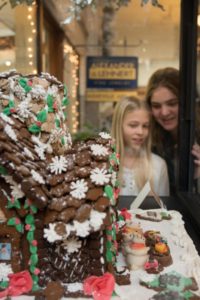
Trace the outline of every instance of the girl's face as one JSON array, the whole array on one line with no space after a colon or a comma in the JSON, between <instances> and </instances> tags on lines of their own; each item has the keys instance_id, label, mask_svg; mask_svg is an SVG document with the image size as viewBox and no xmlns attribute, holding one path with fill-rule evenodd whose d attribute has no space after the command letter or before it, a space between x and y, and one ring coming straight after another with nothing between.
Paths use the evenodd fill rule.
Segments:
<instances>
[{"instance_id":1,"label":"girl's face","mask_svg":"<svg viewBox=\"0 0 200 300\"><path fill-rule=\"evenodd\" d=\"M155 119L163 128L164 129L172 133L176 133L177 132L178 124L178 117L179 105L177 97L167 88L165 87L158 87L153 93L151 98L151 102L152 114Z\"/></svg>"},{"instance_id":2,"label":"girl's face","mask_svg":"<svg viewBox=\"0 0 200 300\"><path fill-rule=\"evenodd\" d=\"M124 117L122 126L124 143L125 147L131 148L133 150L137 151L141 149L145 142L147 138L149 133L150 119L149 112L143 109L136 109L136 110L129 112L126 113Z\"/></svg>"}]
</instances>

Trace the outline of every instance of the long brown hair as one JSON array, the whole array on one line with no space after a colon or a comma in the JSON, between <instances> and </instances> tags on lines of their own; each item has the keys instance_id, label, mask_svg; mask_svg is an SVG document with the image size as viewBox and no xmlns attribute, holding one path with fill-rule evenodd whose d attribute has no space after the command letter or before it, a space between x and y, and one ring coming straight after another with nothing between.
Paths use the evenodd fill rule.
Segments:
<instances>
[{"instance_id":1,"label":"long brown hair","mask_svg":"<svg viewBox=\"0 0 200 300\"><path fill-rule=\"evenodd\" d=\"M158 87L164 87L168 89L179 99L180 91L180 79L179 72L177 69L170 67L166 67L168 68L159 69L152 74L147 85L146 92L146 100L150 107L151 107L151 99L154 92ZM154 118L152 118L152 142L153 146L155 146L160 154L164 153L163 152L163 146L162 139L167 133L165 129L164 129L158 124Z\"/></svg>"},{"instance_id":2,"label":"long brown hair","mask_svg":"<svg viewBox=\"0 0 200 300\"><path fill-rule=\"evenodd\" d=\"M123 134L123 124L124 118L126 114L133 111L142 109L148 112L150 117L150 109L146 102L135 97L125 97L120 101L118 102L115 108L112 121L112 127L111 134L115 141L116 145L116 151L120 156L120 166L119 179L121 182L122 176L123 163L124 153L124 147L125 149ZM149 134L142 148L139 159L142 161L142 169L141 167L141 163L138 167L135 173L135 180L138 188L142 188L146 182L148 180L152 181L151 176L151 138Z\"/></svg>"}]
</instances>

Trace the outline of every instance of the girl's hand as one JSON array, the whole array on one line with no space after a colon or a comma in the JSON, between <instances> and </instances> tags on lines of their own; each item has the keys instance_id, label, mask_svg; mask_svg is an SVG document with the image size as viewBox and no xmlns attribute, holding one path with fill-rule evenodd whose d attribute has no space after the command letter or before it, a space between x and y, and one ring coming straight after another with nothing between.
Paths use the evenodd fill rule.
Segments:
<instances>
[{"instance_id":1,"label":"girl's hand","mask_svg":"<svg viewBox=\"0 0 200 300\"><path fill-rule=\"evenodd\" d=\"M194 175L194 177L195 179L199 177L200 177L200 146L198 144L194 144L192 148L191 154L192 153L194 157L195 170Z\"/></svg>"}]
</instances>

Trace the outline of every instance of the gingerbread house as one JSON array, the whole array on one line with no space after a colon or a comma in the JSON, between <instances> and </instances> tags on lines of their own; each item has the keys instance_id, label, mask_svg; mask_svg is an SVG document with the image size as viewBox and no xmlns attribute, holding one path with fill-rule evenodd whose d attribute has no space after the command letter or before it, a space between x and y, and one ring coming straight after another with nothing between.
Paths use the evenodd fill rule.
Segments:
<instances>
[{"instance_id":1,"label":"gingerbread house","mask_svg":"<svg viewBox=\"0 0 200 300\"><path fill-rule=\"evenodd\" d=\"M60 282L65 295L77 296L82 293L78 291L72 292L67 286L72 283L81 282L90 275L100 275L108 271L115 274L115 257L117 249L116 234L116 203L118 195L118 186L116 178L116 174L118 167L118 158L109 134L101 132L97 137L72 143L71 137L68 131L66 115L68 102L67 88L54 77L47 74L23 76L15 71L6 73L0 74L0 200L0 274L0 291L7 287L8 274L26 270L30 273L33 282L31 292L43 291L48 282ZM7 258L2 254L5 249L9 252Z\"/></svg>"}]
</instances>

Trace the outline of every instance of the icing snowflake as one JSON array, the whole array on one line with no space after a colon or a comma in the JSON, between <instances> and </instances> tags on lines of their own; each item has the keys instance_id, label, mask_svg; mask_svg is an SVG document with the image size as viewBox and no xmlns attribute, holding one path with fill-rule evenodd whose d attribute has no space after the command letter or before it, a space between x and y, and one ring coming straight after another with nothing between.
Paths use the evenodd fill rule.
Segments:
<instances>
[{"instance_id":1,"label":"icing snowflake","mask_svg":"<svg viewBox=\"0 0 200 300\"><path fill-rule=\"evenodd\" d=\"M108 150L107 148L103 146L98 144L93 144L95 145L91 145L90 147L92 151L92 154L96 156L103 156L108 155Z\"/></svg>"},{"instance_id":2,"label":"icing snowflake","mask_svg":"<svg viewBox=\"0 0 200 300\"><path fill-rule=\"evenodd\" d=\"M75 181L77 182L72 182L70 186L70 187L72 191L70 193L74 198L81 199L85 198L86 194L87 190L88 192L88 187L87 182L83 179L79 180Z\"/></svg>"},{"instance_id":3,"label":"icing snowflake","mask_svg":"<svg viewBox=\"0 0 200 300\"><path fill-rule=\"evenodd\" d=\"M14 94L20 99L24 99L24 98L26 94L25 90L19 85L16 85L14 88Z\"/></svg>"},{"instance_id":4,"label":"icing snowflake","mask_svg":"<svg viewBox=\"0 0 200 300\"><path fill-rule=\"evenodd\" d=\"M33 94L31 95L37 99L45 98L46 94L46 92L44 88L45 87L40 86L42 85L37 84L31 89L30 93Z\"/></svg>"},{"instance_id":5,"label":"icing snowflake","mask_svg":"<svg viewBox=\"0 0 200 300\"><path fill-rule=\"evenodd\" d=\"M14 123L12 119L3 113L0 113L0 116L5 122L10 124L11 125L15 124Z\"/></svg>"},{"instance_id":6,"label":"icing snowflake","mask_svg":"<svg viewBox=\"0 0 200 300\"><path fill-rule=\"evenodd\" d=\"M101 137L104 139L111 139L111 135L105 132L100 132L99 135Z\"/></svg>"},{"instance_id":7,"label":"icing snowflake","mask_svg":"<svg viewBox=\"0 0 200 300\"><path fill-rule=\"evenodd\" d=\"M49 226L49 228L45 228L44 231L44 238L45 238L51 243L53 243L54 242L62 239L62 237L56 233L55 228L56 224L54 224L50 223Z\"/></svg>"},{"instance_id":8,"label":"icing snowflake","mask_svg":"<svg viewBox=\"0 0 200 300\"><path fill-rule=\"evenodd\" d=\"M113 187L114 185L114 188L117 182L117 172L113 171L111 175L111 181Z\"/></svg>"},{"instance_id":9,"label":"icing snowflake","mask_svg":"<svg viewBox=\"0 0 200 300\"><path fill-rule=\"evenodd\" d=\"M106 214L101 212L95 211L97 210L92 210L90 214L90 225L93 227L96 232L97 229L98 231L100 227L103 223L103 219L105 218Z\"/></svg>"},{"instance_id":10,"label":"icing snowflake","mask_svg":"<svg viewBox=\"0 0 200 300\"><path fill-rule=\"evenodd\" d=\"M26 156L31 159L34 160L34 158L33 154L29 149L25 147L23 152L25 155Z\"/></svg>"},{"instance_id":11,"label":"icing snowflake","mask_svg":"<svg viewBox=\"0 0 200 300\"><path fill-rule=\"evenodd\" d=\"M95 169L91 171L91 176L90 174L91 181L95 183L97 185L103 185L109 182L111 175L112 174L108 174L106 170L104 169L95 168Z\"/></svg>"},{"instance_id":12,"label":"icing snowflake","mask_svg":"<svg viewBox=\"0 0 200 300\"><path fill-rule=\"evenodd\" d=\"M11 176L3 176L5 181L8 183L9 183L11 189L11 193L12 197L19 199L20 198L24 197L24 194L21 189L21 185L19 185L13 180Z\"/></svg>"},{"instance_id":13,"label":"icing snowflake","mask_svg":"<svg viewBox=\"0 0 200 300\"><path fill-rule=\"evenodd\" d=\"M81 243L82 244L80 240L77 239L79 238L74 237L70 239L64 241L62 245L67 251L69 253L74 253L79 251L77 250L81 247Z\"/></svg>"},{"instance_id":14,"label":"icing snowflake","mask_svg":"<svg viewBox=\"0 0 200 300\"><path fill-rule=\"evenodd\" d=\"M45 184L45 182L42 176L37 172L33 170L31 170L31 172L33 179L37 182L41 184Z\"/></svg>"},{"instance_id":15,"label":"icing snowflake","mask_svg":"<svg viewBox=\"0 0 200 300\"><path fill-rule=\"evenodd\" d=\"M58 156L54 156L56 157L52 158L52 163L50 163L49 167L51 172L57 174L55 175L60 174L64 171L64 172L67 171L67 165L68 165L67 161L65 157L61 155L60 157Z\"/></svg>"},{"instance_id":16,"label":"icing snowflake","mask_svg":"<svg viewBox=\"0 0 200 300\"><path fill-rule=\"evenodd\" d=\"M90 226L89 221L86 221L81 223L77 221L74 221L74 228L76 231L77 235L81 237L85 237L89 235L90 231Z\"/></svg>"},{"instance_id":17,"label":"icing snowflake","mask_svg":"<svg viewBox=\"0 0 200 300\"><path fill-rule=\"evenodd\" d=\"M17 110L18 115L23 118L28 118L30 114L29 106L30 104L29 105L29 101L28 99L24 101L23 101L18 105Z\"/></svg>"},{"instance_id":18,"label":"icing snowflake","mask_svg":"<svg viewBox=\"0 0 200 300\"><path fill-rule=\"evenodd\" d=\"M55 85L50 86L48 87L47 94L52 95L54 97L56 97L58 94L58 87Z\"/></svg>"},{"instance_id":19,"label":"icing snowflake","mask_svg":"<svg viewBox=\"0 0 200 300\"><path fill-rule=\"evenodd\" d=\"M8 275L13 273L13 271L10 264L2 263L0 263L0 282L3 281L8 281Z\"/></svg>"},{"instance_id":20,"label":"icing snowflake","mask_svg":"<svg viewBox=\"0 0 200 300\"><path fill-rule=\"evenodd\" d=\"M13 130L11 126L7 124L4 129L4 130L9 137L14 141L17 142L17 137L14 130Z\"/></svg>"},{"instance_id":21,"label":"icing snowflake","mask_svg":"<svg viewBox=\"0 0 200 300\"><path fill-rule=\"evenodd\" d=\"M46 156L45 158L45 152L50 153L52 153L52 148L50 144L45 144L39 140L39 138L33 135L31 137L32 141L36 144L34 148L36 153L39 157L41 160L45 160Z\"/></svg>"}]
</instances>

